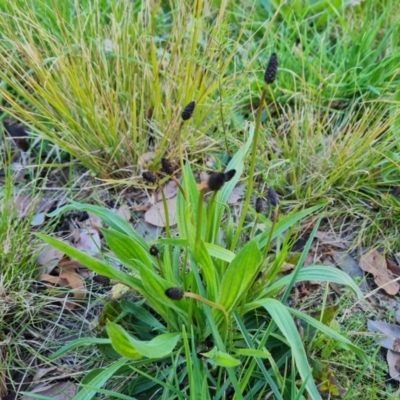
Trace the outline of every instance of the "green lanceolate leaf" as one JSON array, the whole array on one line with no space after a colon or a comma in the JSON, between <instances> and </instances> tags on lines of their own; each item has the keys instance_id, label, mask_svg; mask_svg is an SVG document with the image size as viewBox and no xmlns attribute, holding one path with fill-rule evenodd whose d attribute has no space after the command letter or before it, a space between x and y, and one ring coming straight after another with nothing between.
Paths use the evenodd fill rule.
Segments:
<instances>
[{"instance_id":1,"label":"green lanceolate leaf","mask_svg":"<svg viewBox=\"0 0 400 400\"><path fill-rule=\"evenodd\" d=\"M210 301L215 301L217 295L217 291L219 286L219 279L216 273L215 267L209 254L203 241L201 239L200 251L197 262L198 265L201 266L207 288L207 296Z\"/></svg>"},{"instance_id":2,"label":"green lanceolate leaf","mask_svg":"<svg viewBox=\"0 0 400 400\"><path fill-rule=\"evenodd\" d=\"M359 299L363 299L363 295L360 289L348 274L336 268L325 266L310 266L299 271L298 275L296 278L296 282L307 281L311 281L332 282L349 286L352 289ZM284 286L290 283L293 275L292 273L280 279L271 285L264 291L260 297L270 297ZM250 304L245 307L251 307Z\"/></svg>"},{"instance_id":3,"label":"green lanceolate leaf","mask_svg":"<svg viewBox=\"0 0 400 400\"><path fill-rule=\"evenodd\" d=\"M106 328L112 345L117 352L126 358L137 359L144 357L158 359L165 357L171 354L181 337L181 333L170 333L162 334L149 341L140 341L132 336L119 325L108 321Z\"/></svg>"},{"instance_id":4,"label":"green lanceolate leaf","mask_svg":"<svg viewBox=\"0 0 400 400\"><path fill-rule=\"evenodd\" d=\"M177 223L180 235L180 239L187 239L189 245L194 245L195 230L194 225L197 219L198 205L198 201L200 193L197 186L189 161L185 166L183 173L184 173L184 178L182 183L186 194L186 200L180 191L178 191L177 200L177 214L176 212ZM186 183L189 187L184 187Z\"/></svg>"},{"instance_id":5,"label":"green lanceolate leaf","mask_svg":"<svg viewBox=\"0 0 400 400\"><path fill-rule=\"evenodd\" d=\"M214 257L223 261L225 261L229 263L232 262L235 257L235 253L234 253L229 250L217 245L209 243L205 243L205 246L210 256Z\"/></svg>"},{"instance_id":6,"label":"green lanceolate leaf","mask_svg":"<svg viewBox=\"0 0 400 400\"><path fill-rule=\"evenodd\" d=\"M101 229L101 230L110 249L123 264L138 273L140 267L137 261L151 269L152 267L152 259L148 249L147 252L136 240L131 237L112 229Z\"/></svg>"},{"instance_id":7,"label":"green lanceolate leaf","mask_svg":"<svg viewBox=\"0 0 400 400\"><path fill-rule=\"evenodd\" d=\"M291 349L294 360L299 373L302 379L307 382L306 387L309 394L312 399L317 400L322 399L313 380L308 378L311 376L311 371L303 345L295 324L288 308L278 301L274 299L265 299L257 302L260 307L264 307L268 312L279 329L287 341Z\"/></svg>"},{"instance_id":8,"label":"green lanceolate leaf","mask_svg":"<svg viewBox=\"0 0 400 400\"><path fill-rule=\"evenodd\" d=\"M102 220L113 229L121 233L123 233L133 238L144 248L148 247L147 243L144 240L135 230L130 223L125 220L114 212L103 207L87 204L82 204L74 201L70 201L71 204L57 209L53 212L48 214L49 217L53 217L63 213L70 210L79 210L89 212L94 214L101 218Z\"/></svg>"},{"instance_id":9,"label":"green lanceolate leaf","mask_svg":"<svg viewBox=\"0 0 400 400\"><path fill-rule=\"evenodd\" d=\"M36 236L57 249L63 252L72 258L76 260L86 267L97 273L119 281L124 284L142 293L144 289L141 281L138 279L130 275L120 271L114 268L105 262L92 257L73 247L59 240L43 234L38 233Z\"/></svg>"},{"instance_id":10,"label":"green lanceolate leaf","mask_svg":"<svg viewBox=\"0 0 400 400\"><path fill-rule=\"evenodd\" d=\"M208 358L210 362L214 365L225 367L234 367L240 365L240 361L236 359L230 355L224 352L219 351L215 346L211 351L205 353L201 353L204 357Z\"/></svg>"},{"instance_id":11,"label":"green lanceolate leaf","mask_svg":"<svg viewBox=\"0 0 400 400\"><path fill-rule=\"evenodd\" d=\"M268 352L263 350L253 349L236 349L235 352L239 355L252 357L263 358L268 358L272 355Z\"/></svg>"},{"instance_id":12,"label":"green lanceolate leaf","mask_svg":"<svg viewBox=\"0 0 400 400\"><path fill-rule=\"evenodd\" d=\"M218 299L218 303L225 307L228 312L233 309L243 293L247 290L249 285L253 282L258 271L258 268L262 260L262 256L255 241L251 241L245 245L230 264L225 272L222 280Z\"/></svg>"}]
</instances>

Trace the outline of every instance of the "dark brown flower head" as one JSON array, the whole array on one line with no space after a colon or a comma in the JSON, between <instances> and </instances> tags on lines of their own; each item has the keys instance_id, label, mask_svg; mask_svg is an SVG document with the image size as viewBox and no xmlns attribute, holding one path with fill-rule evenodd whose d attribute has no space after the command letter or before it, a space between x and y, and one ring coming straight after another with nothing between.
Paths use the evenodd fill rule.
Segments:
<instances>
[{"instance_id":1,"label":"dark brown flower head","mask_svg":"<svg viewBox=\"0 0 400 400\"><path fill-rule=\"evenodd\" d=\"M24 126L13 124L9 124L5 122L4 123L4 127L7 134L14 139L15 143L19 149L25 152L29 151L30 147L30 144L29 135L26 128Z\"/></svg>"},{"instance_id":2,"label":"dark brown flower head","mask_svg":"<svg viewBox=\"0 0 400 400\"><path fill-rule=\"evenodd\" d=\"M231 180L234 176L236 174L236 170L234 169L230 170L225 173L225 181L227 182Z\"/></svg>"},{"instance_id":3,"label":"dark brown flower head","mask_svg":"<svg viewBox=\"0 0 400 400\"><path fill-rule=\"evenodd\" d=\"M150 254L153 256L158 256L159 252L159 249L156 247L158 246L152 245L149 250Z\"/></svg>"},{"instance_id":4,"label":"dark brown flower head","mask_svg":"<svg viewBox=\"0 0 400 400\"><path fill-rule=\"evenodd\" d=\"M192 100L183 110L181 116L184 121L185 121L191 118L195 108L196 103L193 101Z\"/></svg>"},{"instance_id":5,"label":"dark brown flower head","mask_svg":"<svg viewBox=\"0 0 400 400\"><path fill-rule=\"evenodd\" d=\"M223 185L226 181L226 174L222 172L215 172L217 173L213 173L209 176L208 183L208 188L212 191L217 191L221 189Z\"/></svg>"},{"instance_id":6,"label":"dark brown flower head","mask_svg":"<svg viewBox=\"0 0 400 400\"><path fill-rule=\"evenodd\" d=\"M161 161L162 172L163 172L168 175L172 175L174 173L174 169L172 164L171 161L166 158L162 158Z\"/></svg>"},{"instance_id":7,"label":"dark brown flower head","mask_svg":"<svg viewBox=\"0 0 400 400\"><path fill-rule=\"evenodd\" d=\"M146 171L142 173L142 176L145 181L151 183L156 183L157 179L156 175L154 173L147 171Z\"/></svg>"},{"instance_id":8,"label":"dark brown flower head","mask_svg":"<svg viewBox=\"0 0 400 400\"><path fill-rule=\"evenodd\" d=\"M102 275L97 275L93 277L93 280L97 283L101 285L106 286L110 284L110 278Z\"/></svg>"},{"instance_id":9,"label":"dark brown flower head","mask_svg":"<svg viewBox=\"0 0 400 400\"><path fill-rule=\"evenodd\" d=\"M268 191L268 199L270 203L273 207L277 207L280 203L280 200L278 194L271 188L269 188Z\"/></svg>"},{"instance_id":10,"label":"dark brown flower head","mask_svg":"<svg viewBox=\"0 0 400 400\"><path fill-rule=\"evenodd\" d=\"M278 67L278 61L277 54L273 53L270 58L264 75L264 79L267 84L272 84L275 80L277 75Z\"/></svg>"},{"instance_id":11,"label":"dark brown flower head","mask_svg":"<svg viewBox=\"0 0 400 400\"><path fill-rule=\"evenodd\" d=\"M173 300L181 300L184 296L184 292L181 288L175 287L171 288L168 288L165 292L166 296Z\"/></svg>"},{"instance_id":12,"label":"dark brown flower head","mask_svg":"<svg viewBox=\"0 0 400 400\"><path fill-rule=\"evenodd\" d=\"M255 205L255 210L257 213L261 213L263 210L264 206L264 202L262 198L260 197L259 196L256 200Z\"/></svg>"}]
</instances>

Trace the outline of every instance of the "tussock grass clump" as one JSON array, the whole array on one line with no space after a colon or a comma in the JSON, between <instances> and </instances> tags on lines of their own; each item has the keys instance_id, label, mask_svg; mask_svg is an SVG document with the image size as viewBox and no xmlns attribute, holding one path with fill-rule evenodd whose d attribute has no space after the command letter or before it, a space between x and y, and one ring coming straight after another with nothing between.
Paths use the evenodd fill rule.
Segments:
<instances>
[{"instance_id":1,"label":"tussock grass clump","mask_svg":"<svg viewBox=\"0 0 400 400\"><path fill-rule=\"evenodd\" d=\"M149 151L149 140L156 145L156 164L167 152L173 157L177 155L176 145L179 128L179 104L187 104L182 113L183 120L193 119L192 124L180 132L183 147L189 155L208 151L216 145L215 139L207 135L220 124L221 111L229 122L235 110L221 104L221 90L227 105L247 89L245 85L238 87L240 76L232 70L232 63L237 51L238 41L244 29L236 33L237 37L229 37L227 29L227 10L222 7L219 13L213 12L213 24L205 25L201 22L208 9L186 3L172 3L168 6L148 7L146 3L115 2L107 8L100 1L79 4L76 9L73 4L63 2L62 12L49 0L41 0L23 8L19 2L8 3L0 14L3 38L0 48L0 78L3 82L1 94L5 100L3 110L29 125L41 136L55 143L78 159L89 169L102 178L126 178L138 173L137 163L141 155ZM43 10L48 19L43 21ZM188 103L194 97L197 101ZM197 112L193 115L195 104Z\"/></svg>"}]
</instances>

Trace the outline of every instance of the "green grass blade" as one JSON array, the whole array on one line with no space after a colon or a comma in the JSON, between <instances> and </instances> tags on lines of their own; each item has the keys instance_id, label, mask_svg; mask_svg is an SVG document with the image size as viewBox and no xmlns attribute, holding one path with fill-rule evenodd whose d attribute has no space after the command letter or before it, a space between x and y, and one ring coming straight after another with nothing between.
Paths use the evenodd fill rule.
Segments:
<instances>
[{"instance_id":1,"label":"green grass blade","mask_svg":"<svg viewBox=\"0 0 400 400\"><path fill-rule=\"evenodd\" d=\"M125 365L129 361L126 359L121 359L114 363L94 377L91 381L86 384L88 387L101 388L119 369ZM97 391L96 389L82 388L78 393L72 400L90 400L96 395Z\"/></svg>"},{"instance_id":2,"label":"green grass blade","mask_svg":"<svg viewBox=\"0 0 400 400\"><path fill-rule=\"evenodd\" d=\"M320 400L321 397L315 384L312 379L308 379L312 372L307 359L303 344L288 308L275 299L266 299L258 301L259 306L264 307L269 313L283 335L286 339L291 348L292 354L296 364L299 373L303 381L307 381L306 387L309 394L313 400Z\"/></svg>"},{"instance_id":3,"label":"green grass blade","mask_svg":"<svg viewBox=\"0 0 400 400\"><path fill-rule=\"evenodd\" d=\"M50 356L49 355L49 360L54 360L62 356L70 351L82 346L90 346L98 344L110 344L110 340L108 339L96 338L82 338L75 340L70 343L67 344L57 351Z\"/></svg>"}]
</instances>

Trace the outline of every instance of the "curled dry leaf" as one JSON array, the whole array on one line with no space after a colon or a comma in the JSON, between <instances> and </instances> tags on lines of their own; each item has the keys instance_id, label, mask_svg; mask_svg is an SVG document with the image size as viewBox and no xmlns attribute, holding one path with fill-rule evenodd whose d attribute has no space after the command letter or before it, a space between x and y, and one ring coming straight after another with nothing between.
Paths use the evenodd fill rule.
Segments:
<instances>
[{"instance_id":1,"label":"curled dry leaf","mask_svg":"<svg viewBox=\"0 0 400 400\"><path fill-rule=\"evenodd\" d=\"M360 262L360 268L365 271L371 273L374 277L375 283L389 294L393 295L397 294L400 288L399 283L394 281L396 277L389 269L388 271L386 260L377 250L374 250L361 257Z\"/></svg>"},{"instance_id":2,"label":"curled dry leaf","mask_svg":"<svg viewBox=\"0 0 400 400\"><path fill-rule=\"evenodd\" d=\"M394 379L400 381L400 353L395 352L391 350L388 350L387 357L387 361L389 368L389 373L392 379Z\"/></svg>"},{"instance_id":3,"label":"curled dry leaf","mask_svg":"<svg viewBox=\"0 0 400 400\"><path fill-rule=\"evenodd\" d=\"M144 218L146 222L155 226L162 227L166 227L166 221L164 209L163 202L156 203L145 213ZM169 220L169 225L172 226L176 225L176 210L177 198L176 196L166 201L167 205L168 214Z\"/></svg>"}]
</instances>

